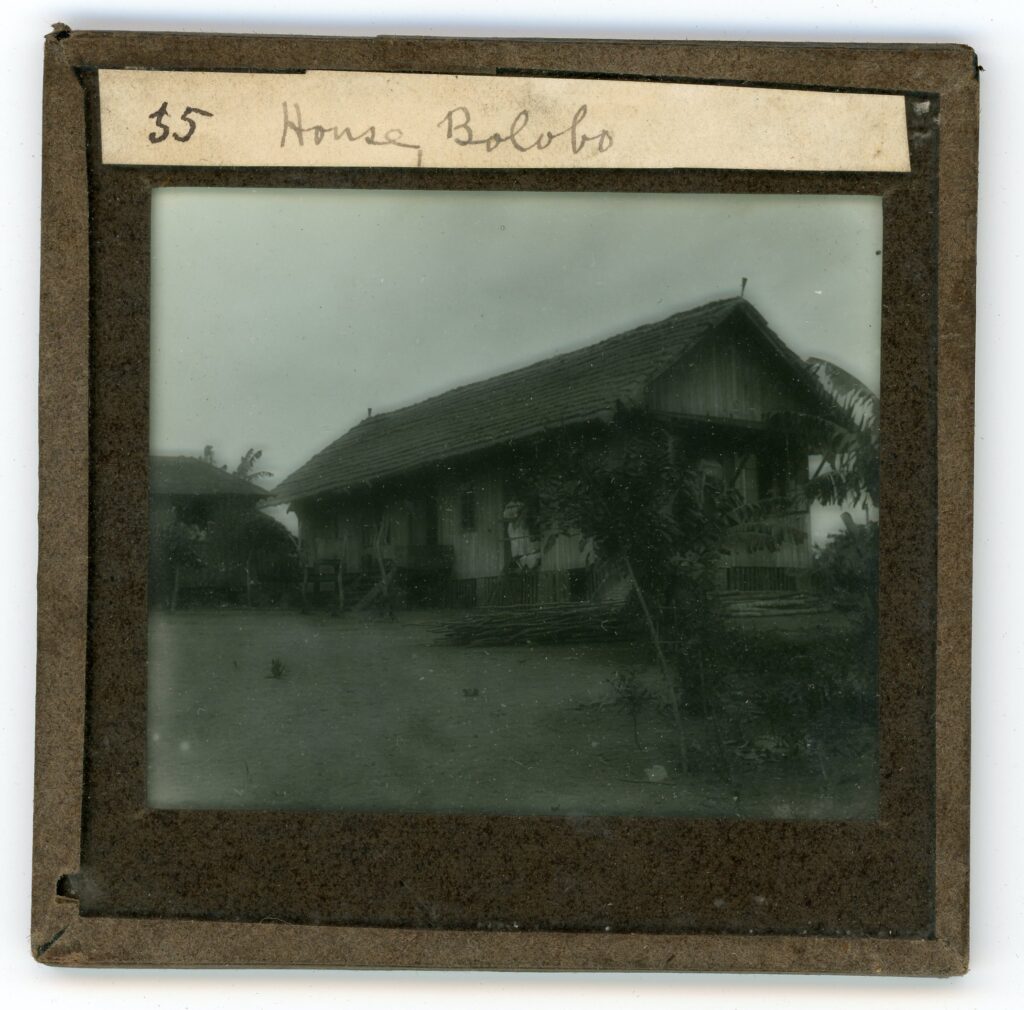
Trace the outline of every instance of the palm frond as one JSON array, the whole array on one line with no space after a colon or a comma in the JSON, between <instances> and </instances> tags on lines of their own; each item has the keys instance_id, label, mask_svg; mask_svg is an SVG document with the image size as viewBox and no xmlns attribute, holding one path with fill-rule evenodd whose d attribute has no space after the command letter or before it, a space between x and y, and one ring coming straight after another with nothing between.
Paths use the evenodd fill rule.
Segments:
<instances>
[{"instance_id":1,"label":"palm frond","mask_svg":"<svg viewBox=\"0 0 1024 1010\"><path fill-rule=\"evenodd\" d=\"M841 407L859 417L868 417L877 425L880 404L879 397L860 380L835 363L816 357L809 357L807 361L808 367L829 394Z\"/></svg>"}]
</instances>

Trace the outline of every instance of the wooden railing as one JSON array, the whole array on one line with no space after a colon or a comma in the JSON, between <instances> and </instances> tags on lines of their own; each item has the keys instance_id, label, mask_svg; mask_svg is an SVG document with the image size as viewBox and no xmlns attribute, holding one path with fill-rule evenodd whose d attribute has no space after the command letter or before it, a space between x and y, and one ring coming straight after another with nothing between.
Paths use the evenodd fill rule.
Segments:
<instances>
[{"instance_id":1,"label":"wooden railing","mask_svg":"<svg viewBox=\"0 0 1024 1010\"><path fill-rule=\"evenodd\" d=\"M454 566L454 547L450 545L396 545L384 551L386 559L390 554L390 559L397 568L422 571L448 571Z\"/></svg>"},{"instance_id":2,"label":"wooden railing","mask_svg":"<svg viewBox=\"0 0 1024 1010\"><path fill-rule=\"evenodd\" d=\"M801 588L806 570L789 567L776 567L738 566L725 568L725 589L729 591L769 591L794 592Z\"/></svg>"},{"instance_id":3,"label":"wooden railing","mask_svg":"<svg viewBox=\"0 0 1024 1010\"><path fill-rule=\"evenodd\" d=\"M463 609L475 606L488 607L562 603L591 598L587 572L581 569L570 571L536 571L520 573L506 573L502 575L472 579L452 580L446 590L445 606Z\"/></svg>"}]
</instances>

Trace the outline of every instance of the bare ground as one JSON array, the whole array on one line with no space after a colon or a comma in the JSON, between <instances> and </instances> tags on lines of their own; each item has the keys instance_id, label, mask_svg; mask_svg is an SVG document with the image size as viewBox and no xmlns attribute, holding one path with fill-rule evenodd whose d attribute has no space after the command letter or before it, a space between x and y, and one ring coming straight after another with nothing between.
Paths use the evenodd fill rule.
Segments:
<instances>
[{"instance_id":1,"label":"bare ground","mask_svg":"<svg viewBox=\"0 0 1024 1010\"><path fill-rule=\"evenodd\" d=\"M301 808L357 810L710 817L859 818L876 816L877 772L871 739L839 770L807 762L749 765L737 760L730 782L711 755L716 743L707 720L691 716L685 725L691 753L687 771L681 771L672 722L663 704L647 703L637 717L638 748L630 715L609 705L613 673L635 670L654 696L665 697L656 670L643 667L634 647L613 645L474 648L433 645L438 613L405 613L393 621L350 615L331 617L280 611L223 610L153 614L150 625L149 704L149 796L151 805L164 808Z\"/></svg>"}]
</instances>

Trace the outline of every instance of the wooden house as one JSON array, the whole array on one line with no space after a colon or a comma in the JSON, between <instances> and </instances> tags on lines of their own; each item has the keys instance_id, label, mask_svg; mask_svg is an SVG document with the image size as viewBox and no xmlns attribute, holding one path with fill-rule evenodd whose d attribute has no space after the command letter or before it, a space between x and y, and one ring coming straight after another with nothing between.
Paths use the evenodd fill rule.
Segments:
<instances>
[{"instance_id":1,"label":"wooden house","mask_svg":"<svg viewBox=\"0 0 1024 1010\"><path fill-rule=\"evenodd\" d=\"M254 588L261 601L298 582L298 554L294 538L282 524L259 510L271 495L266 489L198 458L183 456L150 456L150 603L175 608L181 603L207 603L254 602Z\"/></svg>"},{"instance_id":2,"label":"wooden house","mask_svg":"<svg viewBox=\"0 0 1024 1010\"><path fill-rule=\"evenodd\" d=\"M358 592L384 569L400 573L415 602L460 605L580 600L615 592L587 544L571 536L539 537L522 515L524 492L515 479L515 455L543 440L585 430L612 438L624 412L648 412L697 451L707 480L738 490L748 502L789 492L807 477L809 448L779 433L766 419L777 412L826 410L820 385L747 300L731 298L703 305L577 350L447 392L407 407L365 418L284 480L274 493L298 515L302 558L312 581L324 588L349 586ZM798 534L775 550L736 550L722 561L721 587L731 589L796 589L811 560L806 510L785 517Z\"/></svg>"}]
</instances>

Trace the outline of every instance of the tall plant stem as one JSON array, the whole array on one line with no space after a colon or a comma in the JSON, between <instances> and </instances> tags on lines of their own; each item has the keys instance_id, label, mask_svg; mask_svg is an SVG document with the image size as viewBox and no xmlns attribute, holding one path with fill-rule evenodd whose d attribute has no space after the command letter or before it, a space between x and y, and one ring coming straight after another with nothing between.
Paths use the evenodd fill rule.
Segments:
<instances>
[{"instance_id":1,"label":"tall plant stem","mask_svg":"<svg viewBox=\"0 0 1024 1010\"><path fill-rule=\"evenodd\" d=\"M708 690L704 668L702 662L699 666L699 675L705 716L711 722L727 782L733 794L734 803L738 803L739 795L739 785L725 739L725 735L718 717L717 708L712 701Z\"/></svg>"},{"instance_id":2,"label":"tall plant stem","mask_svg":"<svg viewBox=\"0 0 1024 1010\"><path fill-rule=\"evenodd\" d=\"M681 771L685 773L688 766L685 737L678 694L673 673L662 648L657 628L647 603L645 595L636 577L630 560L627 555L624 559L627 572L640 604L661 671L665 679L670 699L677 736Z\"/></svg>"}]
</instances>

